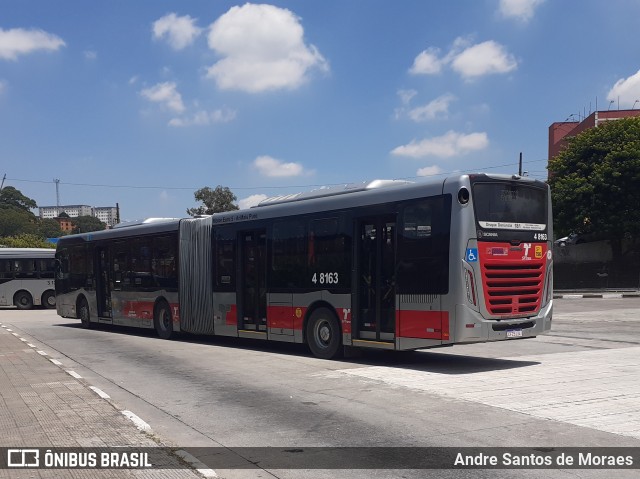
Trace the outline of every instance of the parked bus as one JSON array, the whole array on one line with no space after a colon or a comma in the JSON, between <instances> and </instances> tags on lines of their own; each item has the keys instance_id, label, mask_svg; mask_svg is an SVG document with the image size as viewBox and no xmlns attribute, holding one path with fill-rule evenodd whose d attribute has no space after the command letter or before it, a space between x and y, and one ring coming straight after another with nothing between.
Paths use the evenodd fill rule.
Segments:
<instances>
[{"instance_id":1,"label":"parked bus","mask_svg":"<svg viewBox=\"0 0 640 479\"><path fill-rule=\"evenodd\" d=\"M156 329L159 336L167 339L176 331L302 343L307 343L313 354L322 358L336 357L346 346L406 350L458 344L533 337L550 330L552 318L552 229L550 196L547 184L518 176L475 174L422 183L378 181L273 198L251 209L217 214L206 218L174 220L64 237L58 242L57 257L61 268L56 281L58 315L80 319L86 328L95 322Z\"/></svg>"},{"instance_id":2,"label":"parked bus","mask_svg":"<svg viewBox=\"0 0 640 479\"><path fill-rule=\"evenodd\" d=\"M55 270L55 250L43 248L0 248L0 306L7 306L14 305L19 309L31 309L35 306L42 306L52 309L56 307L56 301L54 284Z\"/></svg>"}]
</instances>

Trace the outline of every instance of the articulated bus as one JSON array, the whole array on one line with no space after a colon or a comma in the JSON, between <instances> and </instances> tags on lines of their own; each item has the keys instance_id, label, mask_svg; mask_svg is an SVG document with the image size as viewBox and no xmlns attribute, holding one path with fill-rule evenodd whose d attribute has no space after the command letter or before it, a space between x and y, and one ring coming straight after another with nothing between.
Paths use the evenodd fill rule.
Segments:
<instances>
[{"instance_id":1,"label":"articulated bus","mask_svg":"<svg viewBox=\"0 0 640 479\"><path fill-rule=\"evenodd\" d=\"M550 196L547 184L518 176L471 174L422 183L381 181L321 189L310 192L268 199L253 208L200 218L165 221L64 237L58 242L57 309L59 316L79 319L86 328L95 322L155 329L161 338L169 338L175 331L303 343L319 358L335 358L347 347L408 350L460 344L534 337L549 330L552 322L552 229Z\"/></svg>"},{"instance_id":2,"label":"articulated bus","mask_svg":"<svg viewBox=\"0 0 640 479\"><path fill-rule=\"evenodd\" d=\"M0 306L9 306L14 305L19 309L31 309L35 306L43 306L50 309L56 308L56 301L54 281L55 273L55 250L43 248L0 248Z\"/></svg>"}]
</instances>

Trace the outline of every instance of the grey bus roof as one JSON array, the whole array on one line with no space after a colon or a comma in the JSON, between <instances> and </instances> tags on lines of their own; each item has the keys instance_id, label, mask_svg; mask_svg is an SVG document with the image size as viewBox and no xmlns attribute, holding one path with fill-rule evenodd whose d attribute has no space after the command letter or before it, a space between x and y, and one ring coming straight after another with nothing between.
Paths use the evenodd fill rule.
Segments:
<instances>
[{"instance_id":1,"label":"grey bus roof","mask_svg":"<svg viewBox=\"0 0 640 479\"><path fill-rule=\"evenodd\" d=\"M0 248L0 259L31 259L52 258L55 254L55 249L43 248Z\"/></svg>"},{"instance_id":2,"label":"grey bus roof","mask_svg":"<svg viewBox=\"0 0 640 479\"><path fill-rule=\"evenodd\" d=\"M268 198L260 202L256 207L300 201L316 198L320 198L381 188L411 184L412 182L401 180L379 180L367 181L356 183L344 184L320 188L315 190L287 195L282 195Z\"/></svg>"},{"instance_id":3,"label":"grey bus roof","mask_svg":"<svg viewBox=\"0 0 640 479\"><path fill-rule=\"evenodd\" d=\"M61 237L58 242L59 245L71 242L94 241L98 241L104 239L114 239L140 235L176 231L178 230L180 219L166 219L166 221L160 221L137 224L119 228L78 234Z\"/></svg>"}]
</instances>

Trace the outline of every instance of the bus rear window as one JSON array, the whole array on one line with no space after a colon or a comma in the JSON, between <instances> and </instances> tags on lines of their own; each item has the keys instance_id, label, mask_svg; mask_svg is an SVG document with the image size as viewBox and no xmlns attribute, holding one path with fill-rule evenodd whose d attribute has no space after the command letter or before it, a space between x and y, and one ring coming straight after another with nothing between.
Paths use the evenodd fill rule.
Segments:
<instances>
[{"instance_id":1,"label":"bus rear window","mask_svg":"<svg viewBox=\"0 0 640 479\"><path fill-rule=\"evenodd\" d=\"M546 213L547 203L545 190L520 184L496 183L476 183L473 187L473 192L476 217L481 228L490 229L542 231L546 229Z\"/></svg>"}]
</instances>

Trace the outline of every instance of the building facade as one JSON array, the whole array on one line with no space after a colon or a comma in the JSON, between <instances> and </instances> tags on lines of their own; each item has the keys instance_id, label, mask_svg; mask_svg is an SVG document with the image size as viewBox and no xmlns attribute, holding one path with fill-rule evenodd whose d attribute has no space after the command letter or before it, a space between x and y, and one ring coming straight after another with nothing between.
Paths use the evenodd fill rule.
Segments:
<instances>
[{"instance_id":1,"label":"building facade","mask_svg":"<svg viewBox=\"0 0 640 479\"><path fill-rule=\"evenodd\" d=\"M604 122L627 118L640 116L640 110L635 110L630 110L596 111L585 118L581 121L569 121L552 123L549 128L549 159L555 158L566 144L566 138L575 136L580 133L588 129L596 127Z\"/></svg>"},{"instance_id":2,"label":"building facade","mask_svg":"<svg viewBox=\"0 0 640 479\"><path fill-rule=\"evenodd\" d=\"M57 219L62 213L66 213L71 219L79 216L92 216L96 217L111 228L118 222L118 208L109 206L107 207L93 207L86 205L62 205L60 206L47 206L39 207L39 217L42 219L48 218Z\"/></svg>"}]
</instances>

